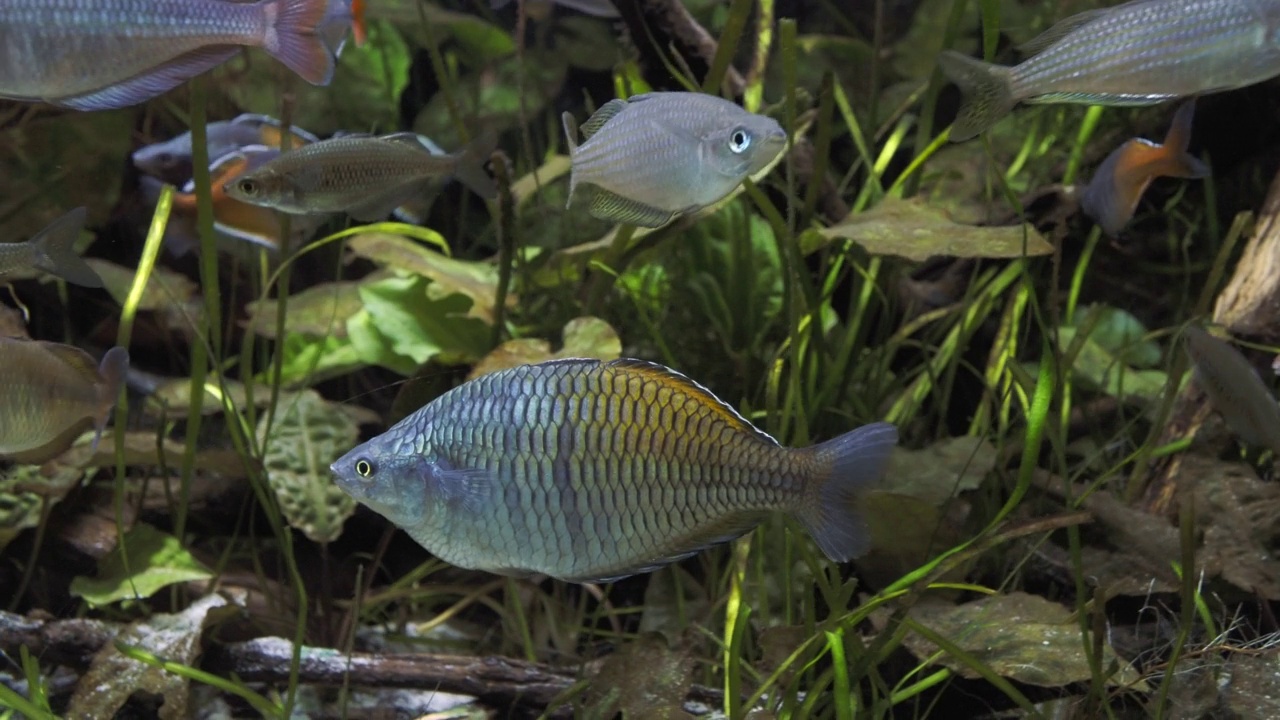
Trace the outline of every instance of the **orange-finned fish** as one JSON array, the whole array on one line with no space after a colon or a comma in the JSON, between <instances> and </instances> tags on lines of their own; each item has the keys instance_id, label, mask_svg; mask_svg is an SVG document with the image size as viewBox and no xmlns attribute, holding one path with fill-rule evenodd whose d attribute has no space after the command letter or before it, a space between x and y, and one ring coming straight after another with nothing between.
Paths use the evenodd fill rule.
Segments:
<instances>
[{"instance_id":1,"label":"orange-finned fish","mask_svg":"<svg viewBox=\"0 0 1280 720\"><path fill-rule=\"evenodd\" d=\"M210 162L248 146L259 145L278 148L282 145L283 128L278 120L265 115L245 113L231 120L212 122L206 126L207 151ZM189 131L168 140L143 147L132 153L132 163L142 172L179 186L192 177L192 135ZM318 137L294 125L290 130L292 148L318 141Z\"/></svg>"},{"instance_id":2,"label":"orange-finned fish","mask_svg":"<svg viewBox=\"0 0 1280 720\"><path fill-rule=\"evenodd\" d=\"M0 243L0 275L27 267L34 267L62 278L71 283L87 287L103 287L103 282L100 276L75 253L73 246L83 230L87 215L84 206L73 210L60 217L29 240L16 243Z\"/></svg>"},{"instance_id":3,"label":"orange-finned fish","mask_svg":"<svg viewBox=\"0 0 1280 720\"><path fill-rule=\"evenodd\" d=\"M774 511L786 512L800 523L829 558L842 563L868 550L868 531L858 506L862 493L880 482L898 434L890 423L873 423L809 448L787 448L759 430L704 387L667 367L644 361L568 359L516 367L482 376L451 390L332 464L340 488L397 524L431 552L454 565L512 576L543 575L575 582L604 581L653 570L749 532Z\"/></svg>"},{"instance_id":4,"label":"orange-finned fish","mask_svg":"<svg viewBox=\"0 0 1280 720\"><path fill-rule=\"evenodd\" d=\"M0 366L5 369L0 375L0 455L12 456L26 463L43 462L64 452L89 423L96 429L93 443L95 449L110 415L128 368L129 356L124 348L114 347L105 354L99 365L82 349L63 344L6 337L0 337Z\"/></svg>"},{"instance_id":5,"label":"orange-finned fish","mask_svg":"<svg viewBox=\"0 0 1280 720\"><path fill-rule=\"evenodd\" d=\"M1280 406L1248 360L1229 344L1212 336L1200 327L1190 326L1186 328L1187 351L1194 365L1197 379L1208 395L1213 406L1222 416L1233 432L1248 444L1267 448L1280 456Z\"/></svg>"},{"instance_id":6,"label":"orange-finned fish","mask_svg":"<svg viewBox=\"0 0 1280 720\"><path fill-rule=\"evenodd\" d=\"M227 195L222 188L241 175L279 156L279 149L259 145L245 147L227 154L213 162L210 170L215 232L225 237L248 242L275 251L281 251L283 229L281 217L274 210L245 203ZM181 191L174 194L171 213L165 235L166 246L174 255L183 255L199 248L199 236L196 226L197 200L193 181L188 181ZM290 222L291 248L306 241L323 222L323 218L297 217ZM154 178L144 177L139 180L144 195L153 204L158 198L162 183Z\"/></svg>"},{"instance_id":7,"label":"orange-finned fish","mask_svg":"<svg viewBox=\"0 0 1280 720\"><path fill-rule=\"evenodd\" d=\"M1210 169L1201 161L1188 153L1194 109L1194 99L1183 104L1176 113L1162 145L1140 138L1131 138L1107 156L1081 195L1081 209L1096 221L1107 235L1115 237L1131 219L1143 194L1155 177L1173 177L1195 179L1207 177Z\"/></svg>"},{"instance_id":8,"label":"orange-finned fish","mask_svg":"<svg viewBox=\"0 0 1280 720\"><path fill-rule=\"evenodd\" d=\"M353 35L357 47L363 47L367 41L367 27L365 17L365 4L364 0L352 0L351 5L351 11L353 19L352 25Z\"/></svg>"},{"instance_id":9,"label":"orange-finned fish","mask_svg":"<svg viewBox=\"0 0 1280 720\"><path fill-rule=\"evenodd\" d=\"M41 101L82 110L104 110L142 103L230 59L246 46L262 48L313 85L328 85L352 19L349 0L260 0L253 2L229 0L3 0L0 4L0 97L31 101Z\"/></svg>"},{"instance_id":10,"label":"orange-finned fish","mask_svg":"<svg viewBox=\"0 0 1280 720\"><path fill-rule=\"evenodd\" d=\"M949 137L953 141L963 141L984 131L1008 114L1017 103L1078 103L1117 106L1137 106L1252 85L1280 74L1280 45L1277 41L1277 29L1280 25L1280 0L1133 0L1113 7L1088 11L1059 22L1029 44L1036 53L1014 67L989 64L952 51L941 52L938 62L942 70L960 89L964 98Z\"/></svg>"}]
</instances>

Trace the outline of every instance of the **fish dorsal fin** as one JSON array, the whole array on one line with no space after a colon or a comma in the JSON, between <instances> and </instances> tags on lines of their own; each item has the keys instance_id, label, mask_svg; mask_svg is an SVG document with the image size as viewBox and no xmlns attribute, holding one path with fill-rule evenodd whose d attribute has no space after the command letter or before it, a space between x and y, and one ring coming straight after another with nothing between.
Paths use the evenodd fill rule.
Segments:
<instances>
[{"instance_id":1,"label":"fish dorsal fin","mask_svg":"<svg viewBox=\"0 0 1280 720\"><path fill-rule=\"evenodd\" d=\"M605 124L628 106L629 100L613 99L603 105L584 122L579 128L584 142L597 132Z\"/></svg>"},{"instance_id":2,"label":"fish dorsal fin","mask_svg":"<svg viewBox=\"0 0 1280 720\"><path fill-rule=\"evenodd\" d=\"M1039 53L1076 30L1099 18L1115 8L1107 7L1082 12L1059 21L1029 41L1017 46L1017 50L1025 56L1031 56Z\"/></svg>"},{"instance_id":3,"label":"fish dorsal fin","mask_svg":"<svg viewBox=\"0 0 1280 720\"><path fill-rule=\"evenodd\" d=\"M430 151L423 143L420 137L415 133L406 131L380 136L379 139L408 146L420 152L425 152L429 153Z\"/></svg>"},{"instance_id":4,"label":"fish dorsal fin","mask_svg":"<svg viewBox=\"0 0 1280 720\"><path fill-rule=\"evenodd\" d=\"M735 429L753 436L771 445L778 445L777 441L766 433L758 429L731 406L720 399L704 386L681 373L659 364L644 360L628 358L624 358L604 363L604 368L620 371L628 375L637 375L692 397L702 405L710 409L721 420ZM731 531L714 533L718 537Z\"/></svg>"},{"instance_id":5,"label":"fish dorsal fin","mask_svg":"<svg viewBox=\"0 0 1280 720\"><path fill-rule=\"evenodd\" d=\"M624 197L596 185L583 185L584 189L591 188L583 194L591 195L587 205L589 213L596 218L613 222L630 224L642 227L655 228L666 224L672 220L676 213L651 206L639 201Z\"/></svg>"},{"instance_id":6,"label":"fish dorsal fin","mask_svg":"<svg viewBox=\"0 0 1280 720\"><path fill-rule=\"evenodd\" d=\"M36 343L49 354L69 367L89 381L96 384L102 381L98 368L98 363L86 351L74 346L45 341L31 341Z\"/></svg>"}]
</instances>

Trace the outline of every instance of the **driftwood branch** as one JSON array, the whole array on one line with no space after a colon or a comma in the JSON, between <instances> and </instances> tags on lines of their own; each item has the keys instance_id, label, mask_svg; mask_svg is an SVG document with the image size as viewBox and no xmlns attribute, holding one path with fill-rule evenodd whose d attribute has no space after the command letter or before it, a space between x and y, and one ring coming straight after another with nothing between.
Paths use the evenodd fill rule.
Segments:
<instances>
[{"instance_id":1,"label":"driftwood branch","mask_svg":"<svg viewBox=\"0 0 1280 720\"><path fill-rule=\"evenodd\" d=\"M433 689L473 697L501 708L515 704L545 709L579 680L579 666L561 667L528 662L512 658L409 653L399 654L344 653L335 649L304 647L301 654L300 683L336 687L346 684L371 688ZM97 651L116 636L125 626L94 620L67 620L43 621L0 611L0 653L16 657L21 645L41 660L85 669ZM223 645L214 644L205 653L201 663L203 669L226 677L234 674L246 682L283 683L289 680L292 645L285 639L271 637ZM723 695L716 690L694 684L687 695L687 700L715 707L722 705Z\"/></svg>"}]
</instances>

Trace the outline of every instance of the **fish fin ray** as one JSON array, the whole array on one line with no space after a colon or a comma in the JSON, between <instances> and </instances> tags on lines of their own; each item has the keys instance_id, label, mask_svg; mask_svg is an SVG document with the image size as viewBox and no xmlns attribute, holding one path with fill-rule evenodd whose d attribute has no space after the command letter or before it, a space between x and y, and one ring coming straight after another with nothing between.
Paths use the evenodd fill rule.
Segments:
<instances>
[{"instance_id":1,"label":"fish fin ray","mask_svg":"<svg viewBox=\"0 0 1280 720\"><path fill-rule=\"evenodd\" d=\"M666 224L672 220L677 213L654 207L639 201L627 198L595 185L591 185L590 198L587 211L594 217L613 222L630 224L642 227L655 228Z\"/></svg>"},{"instance_id":2,"label":"fish fin ray","mask_svg":"<svg viewBox=\"0 0 1280 720\"><path fill-rule=\"evenodd\" d=\"M420 180L400 186L366 199L348 208L347 213L352 217L361 222L373 222L384 219L402 205L409 202L425 190L426 181Z\"/></svg>"},{"instance_id":3,"label":"fish fin ray","mask_svg":"<svg viewBox=\"0 0 1280 720\"><path fill-rule=\"evenodd\" d=\"M427 472L425 480L431 484L449 506L460 507L470 512L483 513L491 488L497 481L489 470L481 468L467 468L453 467L447 460L437 460L430 463L431 470Z\"/></svg>"},{"instance_id":4,"label":"fish fin ray","mask_svg":"<svg viewBox=\"0 0 1280 720\"><path fill-rule=\"evenodd\" d=\"M898 442L897 428L890 423L878 422L866 425L833 439L809 448L794 451L809 454L817 469L807 500L794 513L795 518L803 525L826 556L834 562L844 562L861 555L869 548L870 538L866 522L858 508L860 495L881 481L885 473L892 449Z\"/></svg>"},{"instance_id":5,"label":"fish fin ray","mask_svg":"<svg viewBox=\"0 0 1280 720\"><path fill-rule=\"evenodd\" d=\"M120 108L138 104L162 94L187 81L227 61L240 51L239 46L211 46L183 54L165 63L159 67L110 86L82 95L51 100L55 104L83 111L94 111Z\"/></svg>"},{"instance_id":6,"label":"fish fin ray","mask_svg":"<svg viewBox=\"0 0 1280 720\"><path fill-rule=\"evenodd\" d=\"M38 252L35 267L57 276L71 283L83 286L96 288L103 287L102 279L74 250L74 245L85 225L87 212L83 206L65 214L56 220L30 241Z\"/></svg>"},{"instance_id":7,"label":"fish fin ray","mask_svg":"<svg viewBox=\"0 0 1280 720\"><path fill-rule=\"evenodd\" d=\"M1016 102L1011 90L1011 68L987 63L947 49L941 53L938 60L939 67L950 80L957 85L963 96L957 116L951 128L949 139L954 142L966 140L986 131L1011 111Z\"/></svg>"},{"instance_id":8,"label":"fish fin ray","mask_svg":"<svg viewBox=\"0 0 1280 720\"><path fill-rule=\"evenodd\" d=\"M95 417L95 433L91 450L96 451L99 442L112 413L117 398L126 378L130 362L129 352L121 346L115 346L106 352L96 370L100 378L99 391L100 411Z\"/></svg>"},{"instance_id":9,"label":"fish fin ray","mask_svg":"<svg viewBox=\"0 0 1280 720\"><path fill-rule=\"evenodd\" d=\"M579 128L582 137L584 141L591 138L597 132L610 120L629 105L629 101L615 98L610 100L595 111Z\"/></svg>"},{"instance_id":10,"label":"fish fin ray","mask_svg":"<svg viewBox=\"0 0 1280 720\"><path fill-rule=\"evenodd\" d=\"M1066 18L1056 23L1032 39L1015 48L1026 57L1034 56L1068 35L1110 12L1114 8L1108 7L1081 12Z\"/></svg>"},{"instance_id":11,"label":"fish fin ray","mask_svg":"<svg viewBox=\"0 0 1280 720\"><path fill-rule=\"evenodd\" d=\"M1142 107L1159 104L1179 96L1161 94L1155 95L1069 92L1059 92L1033 96L1022 101L1028 104L1059 104L1063 103L1080 104L1093 104L1114 107Z\"/></svg>"},{"instance_id":12,"label":"fish fin ray","mask_svg":"<svg viewBox=\"0 0 1280 720\"><path fill-rule=\"evenodd\" d=\"M497 146L497 134L491 131L485 131L473 140L457 155L454 176L459 182L484 199L493 199L497 193L496 186L485 168Z\"/></svg>"},{"instance_id":13,"label":"fish fin ray","mask_svg":"<svg viewBox=\"0 0 1280 720\"><path fill-rule=\"evenodd\" d=\"M277 0L274 22L275 42L264 47L266 51L312 85L327 86L332 78L336 58L340 53L352 20L349 4L344 0Z\"/></svg>"},{"instance_id":14,"label":"fish fin ray","mask_svg":"<svg viewBox=\"0 0 1280 720\"><path fill-rule=\"evenodd\" d=\"M562 125L566 138L568 154L570 158L570 172L569 187L566 202L566 210L571 206L576 186L576 177L573 170L573 159L576 153L578 146L579 129L575 118L570 112L566 111L562 113Z\"/></svg>"}]
</instances>

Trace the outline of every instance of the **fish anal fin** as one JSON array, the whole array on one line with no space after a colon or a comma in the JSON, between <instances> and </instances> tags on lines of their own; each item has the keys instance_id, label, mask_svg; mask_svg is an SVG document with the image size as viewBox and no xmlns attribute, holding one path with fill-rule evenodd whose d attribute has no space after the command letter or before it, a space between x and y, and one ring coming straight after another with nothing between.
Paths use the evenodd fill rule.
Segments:
<instances>
[{"instance_id":1,"label":"fish anal fin","mask_svg":"<svg viewBox=\"0 0 1280 720\"><path fill-rule=\"evenodd\" d=\"M642 227L657 228L670 222L677 213L651 206L642 202L627 198L600 187L592 185L587 211L596 218L613 222L630 224Z\"/></svg>"},{"instance_id":2,"label":"fish anal fin","mask_svg":"<svg viewBox=\"0 0 1280 720\"><path fill-rule=\"evenodd\" d=\"M211 46L183 54L154 69L94 92L71 97L50 99L55 104L83 111L115 109L138 104L155 97L227 61L240 51L239 46Z\"/></svg>"},{"instance_id":3,"label":"fish anal fin","mask_svg":"<svg viewBox=\"0 0 1280 720\"><path fill-rule=\"evenodd\" d=\"M419 194L425 191L426 181L415 181L366 199L348 208L347 213L352 217L361 222L372 222L384 219L399 207L413 199Z\"/></svg>"},{"instance_id":4,"label":"fish anal fin","mask_svg":"<svg viewBox=\"0 0 1280 720\"><path fill-rule=\"evenodd\" d=\"M578 127L584 141L588 139L593 135L610 120L629 105L629 100L613 99L604 104L583 123Z\"/></svg>"},{"instance_id":5,"label":"fish anal fin","mask_svg":"<svg viewBox=\"0 0 1280 720\"><path fill-rule=\"evenodd\" d=\"M670 538L667 545L681 549L666 555L662 554L625 564L599 568L591 568L589 572L577 575L560 577L564 582L606 584L634 575L652 572L668 565L684 560L710 548L739 538L759 526L768 516L768 512L744 512L734 514L700 528L698 532Z\"/></svg>"}]
</instances>

